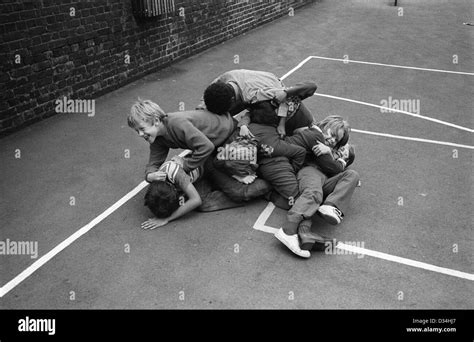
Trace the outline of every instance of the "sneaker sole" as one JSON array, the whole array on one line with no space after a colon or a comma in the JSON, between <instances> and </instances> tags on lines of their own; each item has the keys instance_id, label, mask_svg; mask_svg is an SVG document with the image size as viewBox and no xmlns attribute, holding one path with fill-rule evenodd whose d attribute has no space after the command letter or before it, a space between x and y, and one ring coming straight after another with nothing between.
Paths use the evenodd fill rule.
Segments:
<instances>
[{"instance_id":1,"label":"sneaker sole","mask_svg":"<svg viewBox=\"0 0 474 342\"><path fill-rule=\"evenodd\" d=\"M296 255L301 257L304 258L308 258L311 256L309 255L306 256L298 254L298 252L293 250L290 246L287 245L286 241L280 238L278 234L273 235L282 243L291 251ZM300 249L302 249L301 246Z\"/></svg>"},{"instance_id":2,"label":"sneaker sole","mask_svg":"<svg viewBox=\"0 0 474 342\"><path fill-rule=\"evenodd\" d=\"M339 221L335 218L332 216L327 215L318 211L318 215L324 220L332 225L337 225L342 221Z\"/></svg>"}]
</instances>

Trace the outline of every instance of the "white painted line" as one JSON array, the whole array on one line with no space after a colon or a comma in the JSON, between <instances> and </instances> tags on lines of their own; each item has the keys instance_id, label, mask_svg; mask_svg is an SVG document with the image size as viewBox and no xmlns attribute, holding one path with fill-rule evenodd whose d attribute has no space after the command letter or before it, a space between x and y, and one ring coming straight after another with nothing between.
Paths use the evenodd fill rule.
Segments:
<instances>
[{"instance_id":1,"label":"white painted line","mask_svg":"<svg viewBox=\"0 0 474 342\"><path fill-rule=\"evenodd\" d=\"M356 129L352 128L350 132L353 132L372 135L405 140L421 142L436 144L456 147L470 149L474 149L474 146L466 145L459 144L455 143L441 141L431 140L419 138L402 136L384 133L374 132Z\"/></svg>"},{"instance_id":2,"label":"white painted line","mask_svg":"<svg viewBox=\"0 0 474 342\"><path fill-rule=\"evenodd\" d=\"M384 253L367 249L345 244L340 242L334 247L351 252L355 254L362 254L385 260L423 269L456 277L474 281L474 274L464 272L450 269L429 264ZM267 206L259 216L253 228L262 231L273 234L279 229L271 227L265 225L267 219L269 218L275 207L274 203L269 202Z\"/></svg>"},{"instance_id":3,"label":"white painted line","mask_svg":"<svg viewBox=\"0 0 474 342\"><path fill-rule=\"evenodd\" d=\"M1 288L0 289L0 297L2 297L28 277L38 269L71 244L80 237L86 233L111 214L126 202L148 185L149 182L143 181L131 191L86 225L81 228L40 258L18 275Z\"/></svg>"},{"instance_id":4,"label":"white painted line","mask_svg":"<svg viewBox=\"0 0 474 342\"><path fill-rule=\"evenodd\" d=\"M254 229L262 231L269 233L274 234L278 231L278 229L271 227L265 225L265 223L273 211L275 207L275 205L271 202L269 202L266 207L259 216L256 221L253 227Z\"/></svg>"},{"instance_id":5,"label":"white painted line","mask_svg":"<svg viewBox=\"0 0 474 342\"><path fill-rule=\"evenodd\" d=\"M266 225L263 225L259 226L254 226L254 229L268 233L269 233L273 235L280 229L274 228Z\"/></svg>"},{"instance_id":6,"label":"white painted line","mask_svg":"<svg viewBox=\"0 0 474 342\"><path fill-rule=\"evenodd\" d=\"M428 71L446 73L466 75L470 75L470 76L474 75L474 73L468 72L463 72L446 70L436 69L425 68L405 66L389 64L369 62L353 60L334 58L325 57L319 56L311 56L311 58L327 60L336 61L340 61L344 62L348 64L350 63L354 63L372 65L391 67L398 68L418 70L424 71Z\"/></svg>"},{"instance_id":7,"label":"white painted line","mask_svg":"<svg viewBox=\"0 0 474 342\"><path fill-rule=\"evenodd\" d=\"M81 228L63 241L43 256L37 260L18 275L2 287L0 289L0 298L1 298L33 273L76 240L93 228L99 223L110 215L125 203L132 198L150 183L143 181L141 183L115 203L102 213L99 215L86 225ZM192 151L189 150L184 150L178 155L183 157Z\"/></svg>"},{"instance_id":8,"label":"white painted line","mask_svg":"<svg viewBox=\"0 0 474 342\"><path fill-rule=\"evenodd\" d=\"M341 97L326 94L316 93L312 96L317 96L330 98L359 104L373 107L403 114L434 122L447 126L448 126L473 133L474 129L468 128L454 124L444 121L429 117L401 110L393 109L386 107L370 103L359 101Z\"/></svg>"},{"instance_id":9,"label":"white painted line","mask_svg":"<svg viewBox=\"0 0 474 342\"><path fill-rule=\"evenodd\" d=\"M337 248L382 259L391 261L448 275L474 281L474 274L467 273L437 266L405 258L395 256L384 253L348 245L339 242L336 246ZM408 112L388 108L364 102L328 95L315 93L314 95L322 96L356 103L394 111L432 121L471 132L474 132L474 130L446 122ZM400 136L383 133L374 132L352 129L351 131L359 133L368 134L393 138L445 145L470 149L474 149L474 146L464 145L447 142L437 141L425 139ZM254 224L253 228L267 233L273 234L277 232L279 228L270 227L265 224L276 206L270 201L261 213ZM455 72L432 69L417 68L364 62L354 61L350 61L359 63L380 65L422 70L465 74L474 75L470 73ZM317 56L311 56L300 63L288 73L281 77L282 80L299 68L311 58L331 59ZM332 59L333 60L338 60L345 61L340 59Z\"/></svg>"},{"instance_id":10,"label":"white painted line","mask_svg":"<svg viewBox=\"0 0 474 342\"><path fill-rule=\"evenodd\" d=\"M469 280L474 281L474 274L464 272L450 269L429 264L413 260L384 253L367 249L345 244L340 242L336 245L336 249L337 248L359 254L362 254L398 263L431 271L448 275Z\"/></svg>"},{"instance_id":11,"label":"white painted line","mask_svg":"<svg viewBox=\"0 0 474 342\"><path fill-rule=\"evenodd\" d=\"M312 59L312 56L309 56L301 62L295 67L289 71L284 75L281 78L280 76L280 80L283 80L297 70L303 66L308 60Z\"/></svg>"}]
</instances>

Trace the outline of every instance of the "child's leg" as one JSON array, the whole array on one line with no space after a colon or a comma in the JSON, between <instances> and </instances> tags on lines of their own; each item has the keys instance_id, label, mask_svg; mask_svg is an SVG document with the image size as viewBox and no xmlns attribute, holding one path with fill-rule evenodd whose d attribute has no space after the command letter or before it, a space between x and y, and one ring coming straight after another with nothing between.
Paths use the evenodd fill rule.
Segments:
<instances>
[{"instance_id":1,"label":"child's leg","mask_svg":"<svg viewBox=\"0 0 474 342\"><path fill-rule=\"evenodd\" d=\"M228 197L221 191L217 190L213 190L211 185L208 180L204 178L200 180L194 184L201 198L202 203L197 210L203 212L208 212L221 210L239 207L244 206L244 202L238 203L233 201Z\"/></svg>"},{"instance_id":2,"label":"child's leg","mask_svg":"<svg viewBox=\"0 0 474 342\"><path fill-rule=\"evenodd\" d=\"M271 188L270 184L266 181L258 178L251 184L244 184L236 180L230 176L216 168L213 163L213 158L209 158L206 162L205 167L208 178L212 183L214 185L224 193L232 200L236 202L248 201L254 198L262 196L269 192Z\"/></svg>"},{"instance_id":3,"label":"child's leg","mask_svg":"<svg viewBox=\"0 0 474 342\"><path fill-rule=\"evenodd\" d=\"M251 132L255 135L258 140L260 145L265 145L273 147L273 152L271 153L271 157L287 157L291 162L296 173L300 170L304 162L306 154L306 149L303 147L289 143L281 139L280 138L275 128L270 126L255 124L251 124L249 128Z\"/></svg>"},{"instance_id":4,"label":"child's leg","mask_svg":"<svg viewBox=\"0 0 474 342\"><path fill-rule=\"evenodd\" d=\"M302 101L298 110L291 118L287 120L286 125L286 131L287 135L292 135L294 130L298 128L311 126L310 125L313 123L314 119L312 114L311 113L304 104Z\"/></svg>"},{"instance_id":5,"label":"child's leg","mask_svg":"<svg viewBox=\"0 0 474 342\"><path fill-rule=\"evenodd\" d=\"M325 182L327 177L319 170L311 166L307 166L298 171L297 178L299 185L300 196L296 200L292 208L288 211L286 224L283 227L285 233L291 235L296 234L299 223L305 219L311 218L316 212L323 200L323 185Z\"/></svg>"},{"instance_id":6,"label":"child's leg","mask_svg":"<svg viewBox=\"0 0 474 342\"><path fill-rule=\"evenodd\" d=\"M359 180L359 176L357 172L353 170L349 169L342 172L337 175L327 179L323 186L324 204L333 206L339 209L343 214L348 207L349 203L354 191L357 186Z\"/></svg>"},{"instance_id":7,"label":"child's leg","mask_svg":"<svg viewBox=\"0 0 474 342\"><path fill-rule=\"evenodd\" d=\"M274 190L268 199L274 203L277 206L285 210L288 210L294 202L298 194L298 185L295 173L287 158L283 157L275 157L273 158L267 158L260 160L258 172L262 178L268 181L272 186Z\"/></svg>"}]
</instances>

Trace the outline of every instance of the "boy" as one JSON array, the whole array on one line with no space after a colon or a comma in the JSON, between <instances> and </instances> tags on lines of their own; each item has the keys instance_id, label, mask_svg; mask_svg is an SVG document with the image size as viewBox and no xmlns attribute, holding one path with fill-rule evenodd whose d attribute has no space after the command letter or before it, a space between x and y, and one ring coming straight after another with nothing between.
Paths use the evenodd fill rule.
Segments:
<instances>
[{"instance_id":1,"label":"boy","mask_svg":"<svg viewBox=\"0 0 474 342\"><path fill-rule=\"evenodd\" d=\"M162 176L157 172L166 159L170 148L190 149L192 153L183 160L183 170L187 173L203 165L207 158L211 155L215 148L224 142L232 133L236 126L236 122L229 114L221 115L216 115L206 110L185 111L166 114L156 103L148 100L138 100L132 107L127 120L129 126L133 129L150 144L150 154L149 161L146 167L146 174L145 179L149 182L160 180Z\"/></svg>"},{"instance_id":2,"label":"boy","mask_svg":"<svg viewBox=\"0 0 474 342\"><path fill-rule=\"evenodd\" d=\"M310 147L313 154L307 154L306 164L298 173L296 177L299 196L294 202L287 215L287 221L274 236L288 247L294 253L305 258L310 257L309 250L316 240L311 233L311 218L318 209L326 194L327 202L322 205L320 211L325 218L337 216L338 205L345 206L350 198L357 184L358 176L354 170L345 170L347 163L343 158L339 158L336 163L331 155L332 148L337 148L341 141L348 141L349 125L339 116L329 116L320 122L314 127L302 131L304 135L295 134L294 137L299 139L303 143ZM315 145L311 146L316 136L320 136ZM320 130L317 135L313 130ZM302 243L300 248L299 237Z\"/></svg>"},{"instance_id":3,"label":"boy","mask_svg":"<svg viewBox=\"0 0 474 342\"><path fill-rule=\"evenodd\" d=\"M219 114L228 112L232 115L238 114L252 104L263 101L273 101L276 106L279 119L278 126L278 131L281 136L286 135L286 130L290 133L297 128L310 125L314 118L302 103L290 118L287 119L289 110L288 105L284 102L288 98L296 96L302 99L313 95L317 88L316 84L309 82L304 83L288 88L284 86L280 79L273 74L268 72L242 69L229 71L221 75L212 82L206 89L204 93L204 100L199 104L198 108L204 108L204 105L212 112ZM244 115L239 123L243 135L247 131L247 124L251 121L248 116Z\"/></svg>"},{"instance_id":4,"label":"boy","mask_svg":"<svg viewBox=\"0 0 474 342\"><path fill-rule=\"evenodd\" d=\"M282 156L287 157L291 162L294 168L295 172L299 171L303 165L307 153L311 154L314 147L320 144L326 144L335 147L334 138L328 130L341 131L337 134L342 134L342 137L348 135L348 125L340 116L329 116L318 124L307 128L300 129L295 131L294 135L281 139L274 127L264 124L257 124L252 122L249 126L250 131L259 142L261 147L259 156L277 157ZM334 159L331 154L321 156L318 160L318 164L324 173L331 175L336 174L342 171L346 165L343 159L339 158ZM261 113L264 108L271 110L267 102L258 103L259 108L250 111L250 116L255 118L257 111ZM319 126L323 127L325 131L321 130Z\"/></svg>"},{"instance_id":5,"label":"boy","mask_svg":"<svg viewBox=\"0 0 474 342\"><path fill-rule=\"evenodd\" d=\"M341 117L335 116L330 116L311 128L297 130L293 136L287 137L284 140L280 139L274 127L266 125L255 124L253 123L249 125L251 133L256 137L260 144L259 156L259 172L263 178L269 181L276 191L271 195L270 200L280 207L287 210L291 205L284 202L294 200L298 194L298 185L296 179L295 173L299 171L306 159L312 159L323 172L329 175L333 175L343 171L345 164L343 160L336 160L329 155L322 155L315 159L313 153L319 145L328 144L337 148L340 141L347 141L349 133L349 126ZM338 137L333 136L332 130L337 131ZM288 158L293 167L288 166Z\"/></svg>"},{"instance_id":6,"label":"boy","mask_svg":"<svg viewBox=\"0 0 474 342\"><path fill-rule=\"evenodd\" d=\"M186 214L195 209L206 212L238 207L244 204L235 202L228 198L223 192L211 189L204 176L204 171L205 167L200 167L191 171L189 174L185 173L183 167L183 158L176 156L164 163L157 172L157 179L150 184L145 196L145 204L155 216L141 224L143 229L155 229L181 217Z\"/></svg>"},{"instance_id":7,"label":"boy","mask_svg":"<svg viewBox=\"0 0 474 342\"><path fill-rule=\"evenodd\" d=\"M168 154L170 148L190 149L190 153L182 161L183 172L188 174L197 168L202 167L215 148L224 142L236 130L236 121L229 114L221 115L216 115L206 110L185 111L167 114L153 101L139 99L132 107L127 120L129 126L133 129L150 144L150 154L149 161L146 167L145 180L151 183L155 181L163 181L163 170L159 171ZM218 186L229 183L226 187L225 194L231 194L233 200L246 201L270 190L267 182L260 180L248 185L236 186L231 182L227 182L227 178L216 171L212 171ZM195 193L186 193L192 200L185 208L179 208L181 216L200 205ZM164 189L158 189L159 194ZM181 190L186 192L186 187Z\"/></svg>"}]
</instances>

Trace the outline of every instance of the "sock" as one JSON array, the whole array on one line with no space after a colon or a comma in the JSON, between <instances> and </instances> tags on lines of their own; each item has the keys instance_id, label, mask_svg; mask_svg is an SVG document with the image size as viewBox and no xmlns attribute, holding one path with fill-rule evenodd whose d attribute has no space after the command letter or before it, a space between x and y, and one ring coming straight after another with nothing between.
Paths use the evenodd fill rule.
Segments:
<instances>
[{"instance_id":1,"label":"sock","mask_svg":"<svg viewBox=\"0 0 474 342\"><path fill-rule=\"evenodd\" d=\"M293 235L297 234L297 232L298 224L300 223L287 221L283 225L282 227L285 234L289 235Z\"/></svg>"}]
</instances>

